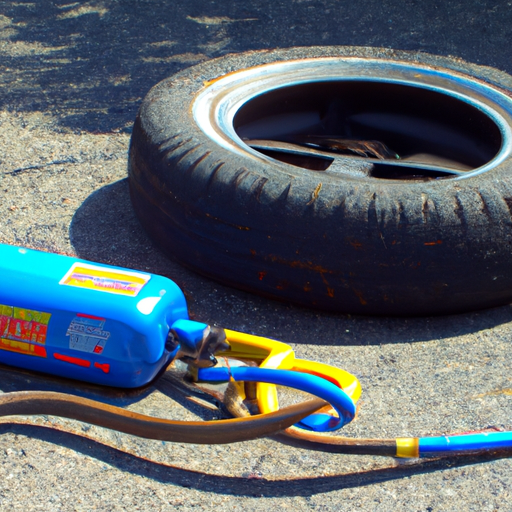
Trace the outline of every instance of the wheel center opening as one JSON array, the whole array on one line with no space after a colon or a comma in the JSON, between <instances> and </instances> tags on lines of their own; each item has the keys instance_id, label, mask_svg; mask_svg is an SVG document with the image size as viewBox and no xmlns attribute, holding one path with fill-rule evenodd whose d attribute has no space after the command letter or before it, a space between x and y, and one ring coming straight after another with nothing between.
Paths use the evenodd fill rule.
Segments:
<instances>
[{"instance_id":1,"label":"wheel center opening","mask_svg":"<svg viewBox=\"0 0 512 512\"><path fill-rule=\"evenodd\" d=\"M254 149L270 157L292 165L321 172L343 168L335 163L345 159L364 161L367 165L367 177L379 179L393 179L424 180L457 177L479 168L491 161L500 150L502 143L501 132L494 120L482 110L454 96L418 86L363 80L336 80L338 81L313 82L279 88L259 95L246 102L234 116L233 125L238 136Z\"/></svg>"}]
</instances>

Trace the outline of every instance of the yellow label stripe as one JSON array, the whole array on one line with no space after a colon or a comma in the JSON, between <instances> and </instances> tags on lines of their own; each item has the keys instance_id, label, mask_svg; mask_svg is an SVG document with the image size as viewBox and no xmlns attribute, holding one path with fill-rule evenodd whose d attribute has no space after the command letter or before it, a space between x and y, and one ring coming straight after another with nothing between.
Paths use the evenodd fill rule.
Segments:
<instances>
[{"instance_id":1,"label":"yellow label stripe","mask_svg":"<svg viewBox=\"0 0 512 512\"><path fill-rule=\"evenodd\" d=\"M0 350L4 350L23 354L36 356L43 357L47 356L45 348L43 346L35 345L31 343L3 338L0 338Z\"/></svg>"}]
</instances>

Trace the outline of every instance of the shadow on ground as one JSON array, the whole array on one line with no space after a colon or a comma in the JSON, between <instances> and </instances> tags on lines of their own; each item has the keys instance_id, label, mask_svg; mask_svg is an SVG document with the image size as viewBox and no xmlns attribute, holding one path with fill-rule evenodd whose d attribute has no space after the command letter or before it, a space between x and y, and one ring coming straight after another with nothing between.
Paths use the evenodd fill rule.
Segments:
<instances>
[{"instance_id":1,"label":"shadow on ground","mask_svg":"<svg viewBox=\"0 0 512 512\"><path fill-rule=\"evenodd\" d=\"M366 486L387 481L400 479L424 473L432 473L452 468L468 466L510 457L510 450L480 455L441 458L433 460L415 461L389 468L371 470L353 474L299 478L288 478L281 480L269 480L262 478L232 477L202 473L150 461L136 455L127 453L88 438L39 426L8 424L1 424L0 435L8 433L25 436L68 448L113 466L122 471L152 479L161 483L190 488L212 493L252 497L275 497L310 496L342 489Z\"/></svg>"},{"instance_id":2,"label":"shadow on ground","mask_svg":"<svg viewBox=\"0 0 512 512\"><path fill-rule=\"evenodd\" d=\"M3 2L0 8L0 107L20 111L46 111L55 113L63 127L79 131L106 132L130 129L140 100L155 83L189 65L228 53L264 48L323 45L377 46L457 56L476 63L490 65L511 73L512 67L507 50L512 24L512 11L506 2L480 1L441 4L417 1L380 3L369 0L358 2L320 0L281 2L266 0L239 2L232 0L221 2L150 0L127 2L120 0L95 0L77 2L40 0L36 2L18 1Z\"/></svg>"}]
</instances>

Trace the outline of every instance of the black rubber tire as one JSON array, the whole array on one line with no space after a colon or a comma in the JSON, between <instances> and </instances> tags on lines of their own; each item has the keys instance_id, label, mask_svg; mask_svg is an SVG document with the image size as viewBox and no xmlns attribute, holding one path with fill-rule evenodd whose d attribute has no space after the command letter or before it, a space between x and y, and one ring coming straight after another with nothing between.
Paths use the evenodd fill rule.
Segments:
<instances>
[{"instance_id":1,"label":"black rubber tire","mask_svg":"<svg viewBox=\"0 0 512 512\"><path fill-rule=\"evenodd\" d=\"M512 77L494 69L468 64L456 59L380 49L339 47L317 47L254 52L227 56L186 69L155 86L143 101L134 126L129 155L129 184L134 208L144 228L166 253L193 270L229 285L300 305L345 313L376 315L425 315L454 313L501 305L512 301L512 162L508 156L487 171L464 179L405 182L370 179L335 179L285 164L273 164L220 145L198 127L191 108L198 95L228 73L277 62L332 57L394 61L470 78L510 97ZM507 124L512 116L500 105Z\"/></svg>"}]
</instances>

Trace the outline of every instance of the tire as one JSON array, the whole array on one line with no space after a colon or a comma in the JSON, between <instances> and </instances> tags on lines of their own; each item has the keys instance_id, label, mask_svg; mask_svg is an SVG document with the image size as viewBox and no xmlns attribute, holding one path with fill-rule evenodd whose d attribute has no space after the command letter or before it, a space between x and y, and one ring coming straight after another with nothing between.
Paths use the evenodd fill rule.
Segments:
<instances>
[{"instance_id":1,"label":"tire","mask_svg":"<svg viewBox=\"0 0 512 512\"><path fill-rule=\"evenodd\" d=\"M456 313L501 305L512 301L512 149L512 77L504 73L451 58L370 48L318 47L254 52L227 56L186 69L155 86L144 99L134 125L129 154L129 185L134 208L144 228L166 253L193 270L228 285L292 303L335 312L369 315L428 315ZM379 161L374 153L364 155L347 152L332 159L337 169L312 170L318 163L329 163L328 152L307 158L309 168L295 165L291 156L254 146L253 139L309 136L310 132L379 140L407 159ZM425 157L428 165L415 163Z\"/></svg>"}]
</instances>

